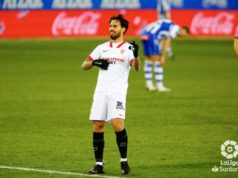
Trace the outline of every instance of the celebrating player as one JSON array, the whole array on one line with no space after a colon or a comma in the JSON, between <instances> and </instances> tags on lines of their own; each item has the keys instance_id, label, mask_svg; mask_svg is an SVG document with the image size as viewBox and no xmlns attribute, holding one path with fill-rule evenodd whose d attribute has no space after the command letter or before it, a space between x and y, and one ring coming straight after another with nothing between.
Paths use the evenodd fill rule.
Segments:
<instances>
[{"instance_id":1,"label":"celebrating player","mask_svg":"<svg viewBox=\"0 0 238 178\"><path fill-rule=\"evenodd\" d=\"M127 43L124 39L124 35L128 28L129 23L121 14L116 16L112 16L109 21L110 25L109 30L111 40L102 44L97 46L83 63L82 66L83 70L88 70L95 66L99 67L99 72L97 84L93 99L90 116L93 126L93 145L96 164L89 172L91 174L99 174L104 173L103 166L104 135L105 127L105 123L109 121L111 122L116 135L116 139L121 158L120 161L122 174L129 175L130 169L127 159L127 153L128 139L126 130L124 126L126 103L126 97L128 85L128 76L131 67L138 71L139 70L138 46L135 42Z\"/></svg>"},{"instance_id":2,"label":"celebrating player","mask_svg":"<svg viewBox=\"0 0 238 178\"><path fill-rule=\"evenodd\" d=\"M189 29L185 26L180 28L180 27L171 21L169 20L161 20L157 21L147 25L143 30L141 36L143 46L144 50L145 59L144 66L144 74L146 82L146 88L150 91L158 90L160 92L167 92L171 90L163 85L163 66L165 63L167 47L170 45L171 39L175 38L177 36L184 36L188 35L189 31ZM154 86L153 81L153 75L152 71L153 65L154 63L154 72L156 83L156 87Z\"/></svg>"}]
</instances>

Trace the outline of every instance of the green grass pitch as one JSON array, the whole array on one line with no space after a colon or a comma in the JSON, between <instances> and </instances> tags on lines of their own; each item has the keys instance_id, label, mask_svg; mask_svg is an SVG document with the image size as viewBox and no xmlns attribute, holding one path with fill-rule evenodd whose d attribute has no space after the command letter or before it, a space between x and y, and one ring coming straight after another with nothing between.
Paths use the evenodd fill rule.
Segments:
<instances>
[{"instance_id":1,"label":"green grass pitch","mask_svg":"<svg viewBox=\"0 0 238 178\"><path fill-rule=\"evenodd\" d=\"M130 177L135 178L188 178L199 177L203 178L212 177L237 177L238 172L218 172L214 173L211 169L215 166L219 167L222 160L227 160L221 154L220 148L222 143L227 140L233 140L238 142L238 59L233 50L233 41L229 39L191 39L187 40L175 40L172 45L176 56L174 60L167 60L165 68L165 85L172 88L172 92L164 94L153 92L147 92L144 85L143 70L138 73L130 71L129 86L127 100L127 111L126 126L129 137L128 159L132 169ZM81 71L81 64L96 45L106 40L104 39L63 39L59 40L0 40L0 165L84 173L95 164L92 149L92 127L88 117L97 77L98 70L95 68L90 71ZM120 176L119 157L114 134L110 124L108 123L105 134L105 150L104 155L106 176ZM16 170L0 169L0 177L7 178L43 178L50 177L61 178L82 177L80 176L51 174L38 172L31 172ZM140 55L143 62L142 51L140 47ZM232 160L238 161L238 157Z\"/></svg>"}]
</instances>

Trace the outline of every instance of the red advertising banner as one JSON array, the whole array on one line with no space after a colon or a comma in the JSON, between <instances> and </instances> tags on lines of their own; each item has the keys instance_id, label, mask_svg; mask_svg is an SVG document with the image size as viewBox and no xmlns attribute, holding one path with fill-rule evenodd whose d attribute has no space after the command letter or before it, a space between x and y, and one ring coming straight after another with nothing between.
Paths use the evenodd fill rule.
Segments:
<instances>
[{"instance_id":1,"label":"red advertising banner","mask_svg":"<svg viewBox=\"0 0 238 178\"><path fill-rule=\"evenodd\" d=\"M143 26L157 19L157 14L155 10L151 10L146 10L64 10L58 10L20 11L0 11L0 38L15 38L50 37L73 37L104 36L108 35L108 30L109 26L108 21L111 16L121 13L130 21L130 27L126 35L133 36L138 34ZM180 25L185 25L189 27L192 35L199 36L233 36L236 27L238 23L238 11L206 10L208 11L190 10L172 10L172 20Z\"/></svg>"},{"instance_id":2,"label":"red advertising banner","mask_svg":"<svg viewBox=\"0 0 238 178\"><path fill-rule=\"evenodd\" d=\"M172 15L173 21L177 22L180 25L185 25L189 27L190 29L191 35L198 36L233 36L235 32L236 26L238 26L238 11L234 11L212 10L181 10L174 10L173 12L172 10Z\"/></svg>"},{"instance_id":3,"label":"red advertising banner","mask_svg":"<svg viewBox=\"0 0 238 178\"><path fill-rule=\"evenodd\" d=\"M130 26L127 35L133 35L137 34L143 24L146 24L156 19L156 12L149 10L143 10L143 14L141 10L119 11L121 10L69 10L65 11L59 10L52 10L48 11L0 11L0 37L12 38L33 37L63 37L70 36L68 37L97 36L103 36L108 35L109 25L109 19L112 15L116 15L120 13L125 15L125 16L130 22Z\"/></svg>"}]
</instances>

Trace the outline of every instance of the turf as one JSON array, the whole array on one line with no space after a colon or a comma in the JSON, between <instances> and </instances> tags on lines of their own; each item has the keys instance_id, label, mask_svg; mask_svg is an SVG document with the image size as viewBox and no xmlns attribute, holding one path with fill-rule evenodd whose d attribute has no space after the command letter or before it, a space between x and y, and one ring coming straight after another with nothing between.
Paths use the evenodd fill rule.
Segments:
<instances>
[{"instance_id":1,"label":"turf","mask_svg":"<svg viewBox=\"0 0 238 178\"><path fill-rule=\"evenodd\" d=\"M126 126L129 137L129 160L132 170L130 177L140 178L175 177L182 178L203 177L237 177L237 172L212 172L211 170L215 165L219 167L221 160L226 160L220 153L220 145L228 139L238 141L238 59L233 50L232 40L206 39L191 39L187 40L175 40L173 44L175 59L167 61L165 68L165 85L172 88L172 92L164 94L153 92L147 92L144 85L143 70L138 73L131 71L130 75L127 102L127 113ZM92 150L92 128L88 118L98 71L95 67L92 71L81 71L81 64L96 45L106 40L104 39L63 39L59 40L0 40L0 165L86 173L85 172L94 165L94 158ZM105 163L106 176L120 176L119 157L114 134L110 124L108 124L105 135ZM14 178L81 177L42 173L0 169L0 177ZM142 60L143 62L142 51L140 51ZM237 157L232 161L238 161Z\"/></svg>"}]
</instances>

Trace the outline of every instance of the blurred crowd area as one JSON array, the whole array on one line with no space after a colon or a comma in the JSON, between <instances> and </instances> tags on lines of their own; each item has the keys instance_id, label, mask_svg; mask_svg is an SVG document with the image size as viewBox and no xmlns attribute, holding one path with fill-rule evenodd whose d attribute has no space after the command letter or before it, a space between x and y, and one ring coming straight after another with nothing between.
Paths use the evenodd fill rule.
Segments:
<instances>
[{"instance_id":1,"label":"blurred crowd area","mask_svg":"<svg viewBox=\"0 0 238 178\"><path fill-rule=\"evenodd\" d=\"M108 29L107 20L111 16L119 13L125 15L130 22L130 27L127 36L133 36L138 35L142 27L151 22L163 18L168 18L180 25L185 25L189 27L192 36L231 37L234 35L238 22L238 0L150 0L149 4L147 0L61 0L0 0L0 38L15 38L70 37L106 36Z\"/></svg>"}]
</instances>

